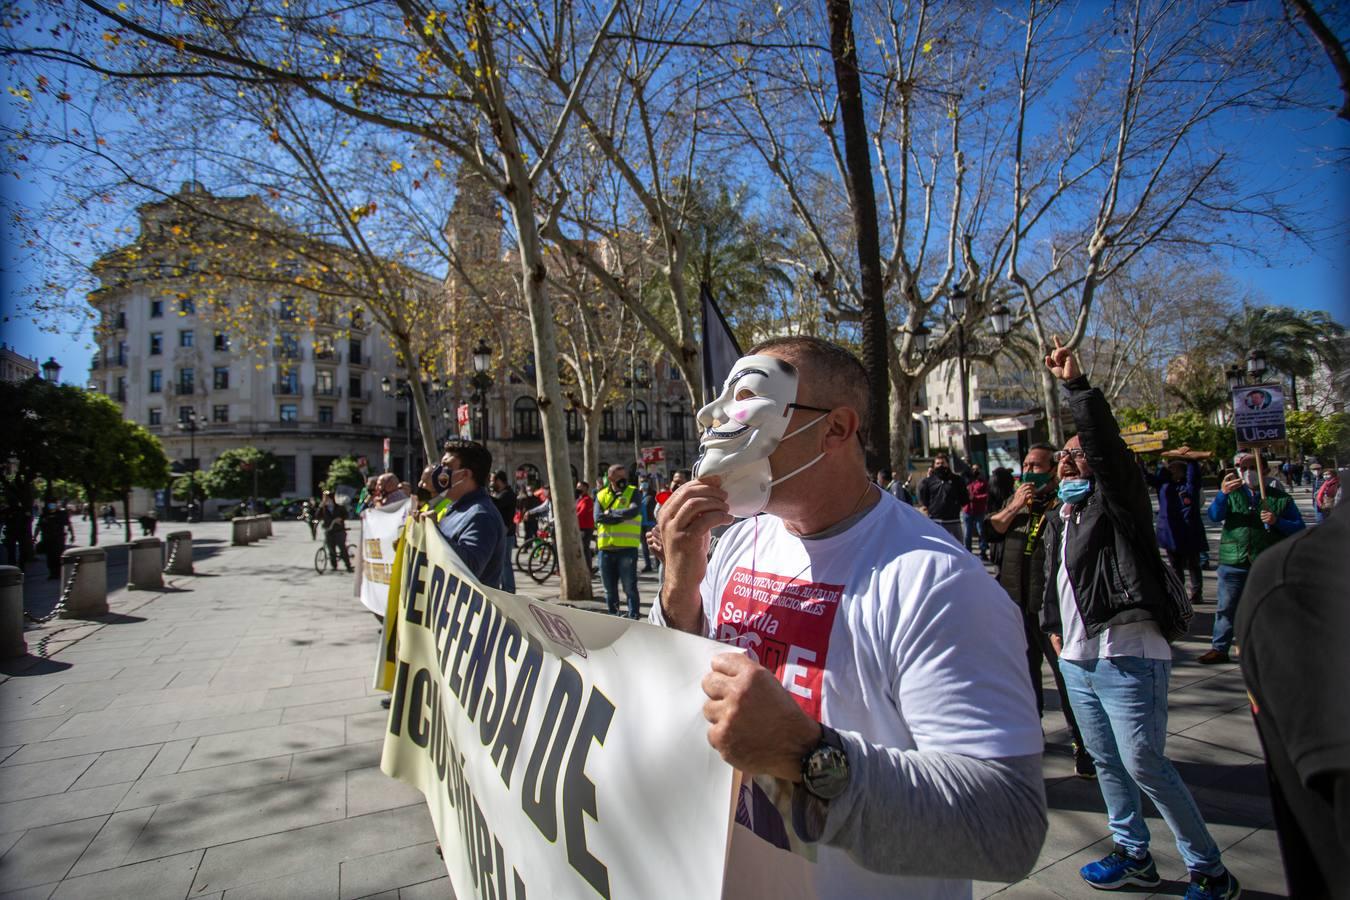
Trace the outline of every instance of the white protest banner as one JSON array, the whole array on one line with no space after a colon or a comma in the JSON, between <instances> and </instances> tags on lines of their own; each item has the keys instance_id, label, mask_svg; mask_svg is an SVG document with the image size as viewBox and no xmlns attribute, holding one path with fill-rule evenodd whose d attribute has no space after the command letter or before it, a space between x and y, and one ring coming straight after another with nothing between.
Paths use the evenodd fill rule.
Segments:
<instances>
[{"instance_id":1,"label":"white protest banner","mask_svg":"<svg viewBox=\"0 0 1350 900\"><path fill-rule=\"evenodd\" d=\"M1283 390L1279 384L1262 384L1234 388L1232 392L1234 425L1235 427L1238 447L1257 447L1284 442L1286 438L1286 428Z\"/></svg>"},{"instance_id":2,"label":"white protest banner","mask_svg":"<svg viewBox=\"0 0 1350 900\"><path fill-rule=\"evenodd\" d=\"M537 898L720 898L729 837L733 772L707 743L701 680L723 645L678 632L491 590L476 583L435 528L415 519L408 524L391 599L394 676L381 770L420 789L427 799L455 896L518 900Z\"/></svg>"},{"instance_id":3,"label":"white protest banner","mask_svg":"<svg viewBox=\"0 0 1350 900\"><path fill-rule=\"evenodd\" d=\"M359 596L363 605L373 613L383 616L386 611L396 544L412 500L406 498L398 503L377 507L369 507L362 512L362 540L360 550Z\"/></svg>"}]
</instances>

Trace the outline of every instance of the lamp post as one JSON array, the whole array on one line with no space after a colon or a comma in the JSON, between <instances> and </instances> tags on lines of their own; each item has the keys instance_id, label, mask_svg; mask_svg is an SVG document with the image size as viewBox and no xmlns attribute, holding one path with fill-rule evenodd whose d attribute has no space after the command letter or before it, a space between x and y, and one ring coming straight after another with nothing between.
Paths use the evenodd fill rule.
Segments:
<instances>
[{"instance_id":1,"label":"lamp post","mask_svg":"<svg viewBox=\"0 0 1350 900\"><path fill-rule=\"evenodd\" d=\"M687 465L686 453L685 414L685 408L682 400L674 402L673 411L676 416L679 423L680 455L680 468L685 468Z\"/></svg>"},{"instance_id":2,"label":"lamp post","mask_svg":"<svg viewBox=\"0 0 1350 900\"><path fill-rule=\"evenodd\" d=\"M195 435L197 431L205 426L204 420L198 418L194 409L189 411L186 416L178 421L177 428L189 435L190 445L189 451L191 463L188 475L189 481L188 522L196 521L193 517L196 509L195 494L195 474L199 467L195 452Z\"/></svg>"},{"instance_id":3,"label":"lamp post","mask_svg":"<svg viewBox=\"0 0 1350 900\"><path fill-rule=\"evenodd\" d=\"M1263 378L1267 370L1267 365L1264 351L1257 349L1253 349L1248 354L1246 360L1246 370L1253 383L1259 383Z\"/></svg>"},{"instance_id":4,"label":"lamp post","mask_svg":"<svg viewBox=\"0 0 1350 900\"><path fill-rule=\"evenodd\" d=\"M956 323L958 342L958 373L960 385L960 396L962 416L962 454L968 466L970 459L969 404L965 333L963 320L967 309L967 294L959 284L951 292L948 302L948 313Z\"/></svg>"},{"instance_id":5,"label":"lamp post","mask_svg":"<svg viewBox=\"0 0 1350 900\"><path fill-rule=\"evenodd\" d=\"M412 481L413 412L413 393L410 385L405 379L399 379L396 385L386 376L381 379L381 390L387 396L405 400L406 405L405 420L405 430L404 479Z\"/></svg>"},{"instance_id":6,"label":"lamp post","mask_svg":"<svg viewBox=\"0 0 1350 900\"><path fill-rule=\"evenodd\" d=\"M471 400L477 407L479 415L479 429L471 429L471 439L486 443L488 436L488 417L487 394L493 382L488 372L491 362L492 349L482 337L471 354L474 371L472 382L474 390Z\"/></svg>"},{"instance_id":7,"label":"lamp post","mask_svg":"<svg viewBox=\"0 0 1350 900\"><path fill-rule=\"evenodd\" d=\"M54 384L59 383L59 376L62 368L60 364L55 361L54 357L49 357L49 359L41 365L44 380Z\"/></svg>"}]
</instances>

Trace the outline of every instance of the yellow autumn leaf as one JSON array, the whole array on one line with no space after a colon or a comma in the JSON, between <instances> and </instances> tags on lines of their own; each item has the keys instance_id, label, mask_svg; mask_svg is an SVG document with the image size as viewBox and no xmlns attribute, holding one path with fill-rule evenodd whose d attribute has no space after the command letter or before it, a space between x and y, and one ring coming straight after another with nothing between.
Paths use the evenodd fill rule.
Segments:
<instances>
[{"instance_id":1,"label":"yellow autumn leaf","mask_svg":"<svg viewBox=\"0 0 1350 900\"><path fill-rule=\"evenodd\" d=\"M925 53L931 52L933 44L931 40L927 40L929 41L925 41L922 47L922 51Z\"/></svg>"},{"instance_id":2,"label":"yellow autumn leaf","mask_svg":"<svg viewBox=\"0 0 1350 900\"><path fill-rule=\"evenodd\" d=\"M390 171L395 173L401 170L403 166L400 161L395 160L390 162Z\"/></svg>"}]
</instances>

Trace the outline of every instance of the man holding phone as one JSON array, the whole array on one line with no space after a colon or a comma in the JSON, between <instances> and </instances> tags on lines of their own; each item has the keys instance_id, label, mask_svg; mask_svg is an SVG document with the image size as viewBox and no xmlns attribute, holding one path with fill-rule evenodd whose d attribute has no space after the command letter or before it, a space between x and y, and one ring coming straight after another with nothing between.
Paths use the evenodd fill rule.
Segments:
<instances>
[{"instance_id":1,"label":"man holding phone","mask_svg":"<svg viewBox=\"0 0 1350 900\"><path fill-rule=\"evenodd\" d=\"M1211 649L1197 658L1197 662L1207 665L1230 663L1229 650L1232 644L1238 603L1255 558L1275 543L1305 527L1293 498L1270 480L1263 491L1255 456L1248 451L1240 451L1233 460L1237 470L1226 474L1208 511L1210 520L1222 524L1219 565L1217 573L1218 594Z\"/></svg>"},{"instance_id":2,"label":"man holding phone","mask_svg":"<svg viewBox=\"0 0 1350 900\"><path fill-rule=\"evenodd\" d=\"M1020 609L1027 643L1027 658L1031 684L1038 712L1043 717L1044 705L1041 681L1043 659L1049 658L1064 717L1072 733L1075 774L1088 780L1096 777L1095 766L1086 748L1071 709L1054 648L1040 626L1040 614L1044 593L1045 548L1044 537L1045 515L1055 507L1057 478L1054 458L1056 449L1048 443L1036 443L1029 448L1023 460L1020 483L1003 506L985 517L984 537L989 543L1004 545L996 578Z\"/></svg>"}]
</instances>

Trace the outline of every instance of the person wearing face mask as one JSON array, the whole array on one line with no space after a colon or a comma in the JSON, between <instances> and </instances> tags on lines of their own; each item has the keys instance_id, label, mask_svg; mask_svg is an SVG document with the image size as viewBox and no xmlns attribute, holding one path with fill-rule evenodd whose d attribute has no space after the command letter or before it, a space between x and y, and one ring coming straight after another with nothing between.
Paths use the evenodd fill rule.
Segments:
<instances>
[{"instance_id":1,"label":"person wearing face mask","mask_svg":"<svg viewBox=\"0 0 1350 900\"><path fill-rule=\"evenodd\" d=\"M1253 564L1259 555L1286 537L1303 529L1305 525L1292 497L1279 487L1274 479L1269 479L1263 495L1256 459L1250 452L1239 452L1233 460L1237 471L1226 474L1207 512L1211 520L1222 525L1217 575L1218 595L1210 650L1198 657L1197 662L1207 665L1229 663L1239 599Z\"/></svg>"},{"instance_id":2,"label":"person wearing face mask","mask_svg":"<svg viewBox=\"0 0 1350 900\"><path fill-rule=\"evenodd\" d=\"M930 473L919 486L918 497L920 505L931 519L953 536L959 543L963 542L962 521L962 508L970 502L968 489L964 480L951 470L948 454L940 452L935 455Z\"/></svg>"},{"instance_id":3,"label":"person wearing face mask","mask_svg":"<svg viewBox=\"0 0 1350 900\"><path fill-rule=\"evenodd\" d=\"M1053 445L1038 442L1029 448L1023 460L1021 480L1000 508L986 516L982 534L995 549L998 562L997 580L1021 610L1031 685L1038 712L1043 718L1044 697L1041 685L1043 661L1048 657L1061 702L1061 709L1072 734L1075 775L1087 779L1096 778L1096 770L1073 715L1054 648L1040 628L1040 611L1044 596L1045 540L1046 517L1056 510L1056 480Z\"/></svg>"},{"instance_id":4,"label":"person wearing face mask","mask_svg":"<svg viewBox=\"0 0 1350 900\"><path fill-rule=\"evenodd\" d=\"M815 337L798 336L765 341L736 363L717 398L697 413L702 433L695 478L670 496L657 519L665 580L650 621L728 643L745 652L718 655L703 680L709 741L729 763L745 773L728 869L734 876L738 854L757 838L790 849L813 844L812 888L820 897L970 897L972 878L1007 881L1021 878L1035 862L1046 828L1041 764L1042 739L1026 677L1019 616L1001 589L946 531L869 479L860 430L869 399L867 373L849 351ZM728 888L736 896L766 896L770 888L760 885ZM712 529L729 526L708 558Z\"/></svg>"},{"instance_id":5,"label":"person wearing face mask","mask_svg":"<svg viewBox=\"0 0 1350 900\"><path fill-rule=\"evenodd\" d=\"M616 464L609 467L605 485L597 493L594 509L595 515L599 570L605 593L607 608L611 615L618 615L618 585L621 580L627 602L627 613L630 618L637 619L640 614L640 599L638 590L637 563L642 532L640 521L641 509L637 486L629 484L626 466Z\"/></svg>"},{"instance_id":6,"label":"person wearing face mask","mask_svg":"<svg viewBox=\"0 0 1350 900\"><path fill-rule=\"evenodd\" d=\"M479 442L455 439L444 443L443 463L433 475L433 486L438 492L433 501L444 500L449 502L436 520L436 526L464 565L480 583L487 587L500 588L502 570L506 556L506 534L502 516L483 486L488 483L492 462L491 452Z\"/></svg>"},{"instance_id":7,"label":"person wearing face mask","mask_svg":"<svg viewBox=\"0 0 1350 900\"><path fill-rule=\"evenodd\" d=\"M1152 475L1145 470L1146 481L1157 491L1158 505L1155 528L1159 546L1164 550L1171 566L1183 583L1189 572L1192 585L1190 601L1193 605L1201 603L1203 580L1200 555L1206 544L1201 514L1203 495L1199 463L1185 457L1190 448L1183 446L1176 452L1181 455L1169 459Z\"/></svg>"},{"instance_id":8,"label":"person wearing face mask","mask_svg":"<svg viewBox=\"0 0 1350 900\"><path fill-rule=\"evenodd\" d=\"M1149 849L1150 837L1140 795L1148 795L1170 828L1191 877L1186 900L1230 900L1240 894L1239 882L1227 869L1192 796L1165 752L1171 649L1158 623L1169 619L1170 596L1155 536L1148 487L1102 392L1088 383L1073 352L1056 341L1044 365L1068 389L1068 407L1078 432L1058 455L1058 508L1047 515L1045 589L1041 623L1058 655L1072 710L1096 769L1115 847L1107 856L1080 868L1080 877L1095 889L1159 885L1160 879Z\"/></svg>"},{"instance_id":9,"label":"person wearing face mask","mask_svg":"<svg viewBox=\"0 0 1350 900\"><path fill-rule=\"evenodd\" d=\"M39 537L38 550L44 554L49 574L47 579L54 580L60 579L62 563L61 559L67 544L66 537L69 536L69 541L72 545L76 539L69 513L65 507L54 500L48 498L38 519L37 532Z\"/></svg>"}]
</instances>

